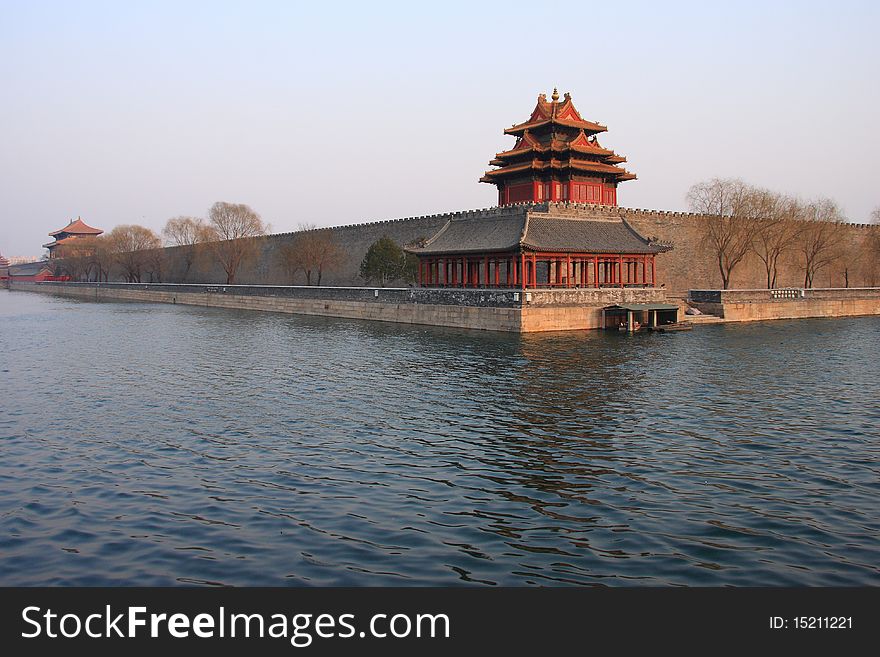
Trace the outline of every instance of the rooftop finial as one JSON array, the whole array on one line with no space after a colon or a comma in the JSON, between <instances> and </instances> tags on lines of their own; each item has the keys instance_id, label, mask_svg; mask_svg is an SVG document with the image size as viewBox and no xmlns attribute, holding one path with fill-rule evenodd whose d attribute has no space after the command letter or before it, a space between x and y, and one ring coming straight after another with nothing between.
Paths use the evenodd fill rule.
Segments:
<instances>
[{"instance_id":1,"label":"rooftop finial","mask_svg":"<svg viewBox=\"0 0 880 657\"><path fill-rule=\"evenodd\" d=\"M559 98L559 94L557 88L554 87L553 92L551 96L551 98L553 102L557 102Z\"/></svg>"}]
</instances>

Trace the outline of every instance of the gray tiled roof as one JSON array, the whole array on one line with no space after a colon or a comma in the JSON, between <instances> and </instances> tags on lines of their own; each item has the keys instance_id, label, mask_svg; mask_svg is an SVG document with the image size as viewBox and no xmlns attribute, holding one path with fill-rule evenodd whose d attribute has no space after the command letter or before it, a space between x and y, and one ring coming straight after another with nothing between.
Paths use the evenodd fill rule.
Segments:
<instances>
[{"instance_id":1,"label":"gray tiled roof","mask_svg":"<svg viewBox=\"0 0 880 657\"><path fill-rule=\"evenodd\" d=\"M428 254L443 253L494 252L518 249L523 231L526 213L521 213L491 217L456 219L451 220L435 235L427 241L424 247L409 249L416 253Z\"/></svg>"},{"instance_id":2,"label":"gray tiled roof","mask_svg":"<svg viewBox=\"0 0 880 657\"><path fill-rule=\"evenodd\" d=\"M656 253L664 249L650 244L636 232L623 220L599 220L595 221L579 219L543 217L532 214L529 218L528 229L522 243L524 248L530 250L554 252L607 253Z\"/></svg>"},{"instance_id":3,"label":"gray tiled roof","mask_svg":"<svg viewBox=\"0 0 880 657\"><path fill-rule=\"evenodd\" d=\"M407 249L414 253L428 255L451 253L484 253L526 250L554 252L591 253L657 253L667 249L650 243L633 230L623 219L588 219L564 217L556 217L524 212L494 217L473 217L452 219L423 246Z\"/></svg>"}]
</instances>

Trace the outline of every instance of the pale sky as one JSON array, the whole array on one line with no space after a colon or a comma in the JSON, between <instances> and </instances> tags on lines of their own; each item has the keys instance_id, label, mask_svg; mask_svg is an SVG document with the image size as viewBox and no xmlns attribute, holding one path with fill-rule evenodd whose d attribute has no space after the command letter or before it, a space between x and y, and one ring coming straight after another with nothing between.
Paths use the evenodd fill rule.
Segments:
<instances>
[{"instance_id":1,"label":"pale sky","mask_svg":"<svg viewBox=\"0 0 880 657\"><path fill-rule=\"evenodd\" d=\"M601 144L625 155L639 180L621 184L618 202L626 207L683 210L689 185L716 176L730 176L806 198L829 196L838 201L851 221L864 222L880 201L877 179L880 168L880 2L825 2L442 2L52 2L0 0L0 254L40 255L48 234L79 214L88 224L108 230L117 224L140 223L159 231L170 216L204 214L218 200L248 203L279 233L306 223L333 225L492 206L497 199L494 186L477 183L493 154L513 145L502 129L529 117L538 93L569 92L583 117L609 126Z\"/></svg>"}]
</instances>

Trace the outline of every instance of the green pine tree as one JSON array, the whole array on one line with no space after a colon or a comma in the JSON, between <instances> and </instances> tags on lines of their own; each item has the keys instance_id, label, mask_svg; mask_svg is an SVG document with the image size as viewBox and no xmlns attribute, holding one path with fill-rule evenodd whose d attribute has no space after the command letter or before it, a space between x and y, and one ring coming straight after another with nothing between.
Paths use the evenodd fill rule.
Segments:
<instances>
[{"instance_id":1,"label":"green pine tree","mask_svg":"<svg viewBox=\"0 0 880 657\"><path fill-rule=\"evenodd\" d=\"M414 282L417 269L417 258L405 252L394 240L387 236L384 236L370 246L360 266L360 276L368 283L373 282L378 283L381 288L394 280L402 280L408 283Z\"/></svg>"}]
</instances>

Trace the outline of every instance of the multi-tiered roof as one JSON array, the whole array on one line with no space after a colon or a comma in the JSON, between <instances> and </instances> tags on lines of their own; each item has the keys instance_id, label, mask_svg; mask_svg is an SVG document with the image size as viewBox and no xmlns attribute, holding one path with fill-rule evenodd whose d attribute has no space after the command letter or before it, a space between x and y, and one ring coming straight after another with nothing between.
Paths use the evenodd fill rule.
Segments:
<instances>
[{"instance_id":1,"label":"multi-tiered roof","mask_svg":"<svg viewBox=\"0 0 880 657\"><path fill-rule=\"evenodd\" d=\"M43 247L48 249L50 253L50 257L56 257L55 249L69 243L73 240L85 237L93 237L102 234L103 230L91 227L84 223L79 216L76 220L71 220L68 225L63 228L49 233L49 237L55 237L54 241L43 245Z\"/></svg>"},{"instance_id":2,"label":"multi-tiered roof","mask_svg":"<svg viewBox=\"0 0 880 657\"><path fill-rule=\"evenodd\" d=\"M489 164L499 167L486 172L480 181L495 184L499 190L499 205L519 202L564 201L589 202L616 205L616 188L619 182L637 178L620 166L626 159L613 151L602 147L596 135L608 129L603 125L583 119L575 107L568 92L561 102L555 88L549 103L545 94L539 95L537 105L527 121L508 128L503 132L518 138L513 148L496 154Z\"/></svg>"}]
</instances>

